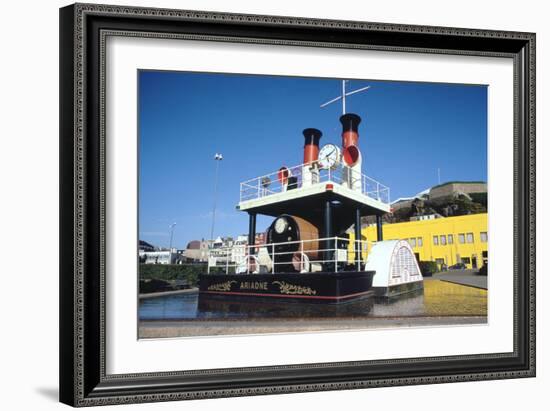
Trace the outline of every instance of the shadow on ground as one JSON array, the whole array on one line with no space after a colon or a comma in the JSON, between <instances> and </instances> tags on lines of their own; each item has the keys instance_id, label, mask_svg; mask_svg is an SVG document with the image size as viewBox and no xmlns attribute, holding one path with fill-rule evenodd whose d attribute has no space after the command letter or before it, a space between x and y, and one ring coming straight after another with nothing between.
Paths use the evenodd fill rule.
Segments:
<instances>
[{"instance_id":1,"label":"shadow on ground","mask_svg":"<svg viewBox=\"0 0 550 411\"><path fill-rule=\"evenodd\" d=\"M59 391L57 387L40 387L36 389L36 393L37 392L45 398L52 401L57 402L59 401Z\"/></svg>"}]
</instances>

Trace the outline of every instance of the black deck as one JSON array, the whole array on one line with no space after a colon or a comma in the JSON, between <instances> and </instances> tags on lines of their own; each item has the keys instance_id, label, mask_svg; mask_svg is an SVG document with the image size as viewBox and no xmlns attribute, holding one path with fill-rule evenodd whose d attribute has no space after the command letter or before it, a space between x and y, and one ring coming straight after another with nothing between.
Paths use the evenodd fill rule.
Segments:
<instances>
[{"instance_id":1,"label":"black deck","mask_svg":"<svg viewBox=\"0 0 550 411\"><path fill-rule=\"evenodd\" d=\"M260 274L203 274L199 276L199 298L210 296L215 296L229 300L258 299L285 302L338 304L369 297L373 294L371 288L374 271L363 272L351 271L344 272L292 273Z\"/></svg>"}]
</instances>

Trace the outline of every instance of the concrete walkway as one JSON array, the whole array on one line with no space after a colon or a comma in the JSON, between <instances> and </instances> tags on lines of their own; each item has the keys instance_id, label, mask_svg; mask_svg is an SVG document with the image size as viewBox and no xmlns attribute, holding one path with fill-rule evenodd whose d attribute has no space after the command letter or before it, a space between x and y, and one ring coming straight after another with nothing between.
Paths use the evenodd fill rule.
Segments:
<instances>
[{"instance_id":1,"label":"concrete walkway","mask_svg":"<svg viewBox=\"0 0 550 411\"><path fill-rule=\"evenodd\" d=\"M478 275L476 270L451 270L445 272L435 273L432 278L457 284L478 288L487 290L487 276Z\"/></svg>"},{"instance_id":2,"label":"concrete walkway","mask_svg":"<svg viewBox=\"0 0 550 411\"><path fill-rule=\"evenodd\" d=\"M229 335L304 332L356 330L379 328L424 327L458 325L487 325L487 316L467 316L455 317L447 316L445 317L414 317L392 318L320 319L313 320L295 319L265 319L220 321L216 320L180 321L141 321L139 328L139 338L166 338Z\"/></svg>"}]
</instances>

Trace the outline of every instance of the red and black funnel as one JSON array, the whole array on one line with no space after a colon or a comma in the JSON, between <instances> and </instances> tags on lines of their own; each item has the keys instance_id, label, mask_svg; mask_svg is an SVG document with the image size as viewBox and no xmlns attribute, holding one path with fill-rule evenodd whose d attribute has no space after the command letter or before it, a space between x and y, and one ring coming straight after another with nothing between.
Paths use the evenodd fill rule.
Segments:
<instances>
[{"instance_id":1,"label":"red and black funnel","mask_svg":"<svg viewBox=\"0 0 550 411\"><path fill-rule=\"evenodd\" d=\"M342 137L343 159L346 165L351 167L356 164L360 157L360 153L358 145L359 134L358 133L358 127L362 119L356 114L348 113L350 114L345 114L340 117L340 121L342 125Z\"/></svg>"},{"instance_id":2,"label":"red and black funnel","mask_svg":"<svg viewBox=\"0 0 550 411\"><path fill-rule=\"evenodd\" d=\"M304 159L303 163L308 164L318 160L319 150L319 143L322 133L320 130L313 128L308 128L303 130L303 134L305 139L304 146Z\"/></svg>"}]
</instances>

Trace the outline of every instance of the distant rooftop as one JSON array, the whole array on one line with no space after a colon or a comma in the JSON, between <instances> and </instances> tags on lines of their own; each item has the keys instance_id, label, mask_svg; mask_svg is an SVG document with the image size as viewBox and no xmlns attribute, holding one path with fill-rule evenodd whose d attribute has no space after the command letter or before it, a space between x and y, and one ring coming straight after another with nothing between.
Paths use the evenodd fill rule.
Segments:
<instances>
[{"instance_id":1,"label":"distant rooftop","mask_svg":"<svg viewBox=\"0 0 550 411\"><path fill-rule=\"evenodd\" d=\"M143 240L139 240L139 247L148 248L154 249L155 247L149 243Z\"/></svg>"},{"instance_id":2,"label":"distant rooftop","mask_svg":"<svg viewBox=\"0 0 550 411\"><path fill-rule=\"evenodd\" d=\"M401 197L391 202L391 205L406 201L411 201L417 198L421 198L426 195L428 195L431 189L432 188L428 188L418 193L414 196L410 197Z\"/></svg>"},{"instance_id":3,"label":"distant rooftop","mask_svg":"<svg viewBox=\"0 0 550 411\"><path fill-rule=\"evenodd\" d=\"M195 249L197 250L201 248L201 241L195 240L191 241L190 241L187 246L187 249Z\"/></svg>"},{"instance_id":4,"label":"distant rooftop","mask_svg":"<svg viewBox=\"0 0 550 411\"><path fill-rule=\"evenodd\" d=\"M448 185L455 184L486 184L486 182L484 181L450 181L431 187L431 189L433 189L441 187Z\"/></svg>"},{"instance_id":5,"label":"distant rooftop","mask_svg":"<svg viewBox=\"0 0 550 411\"><path fill-rule=\"evenodd\" d=\"M391 202L391 205L406 201L411 201L417 198L421 198L426 195L429 195L431 190L432 190L450 185L460 184L463 185L477 185L481 184L485 185L488 184L484 181L460 181L451 181L436 185L432 187L426 189L410 197L401 197Z\"/></svg>"}]
</instances>

